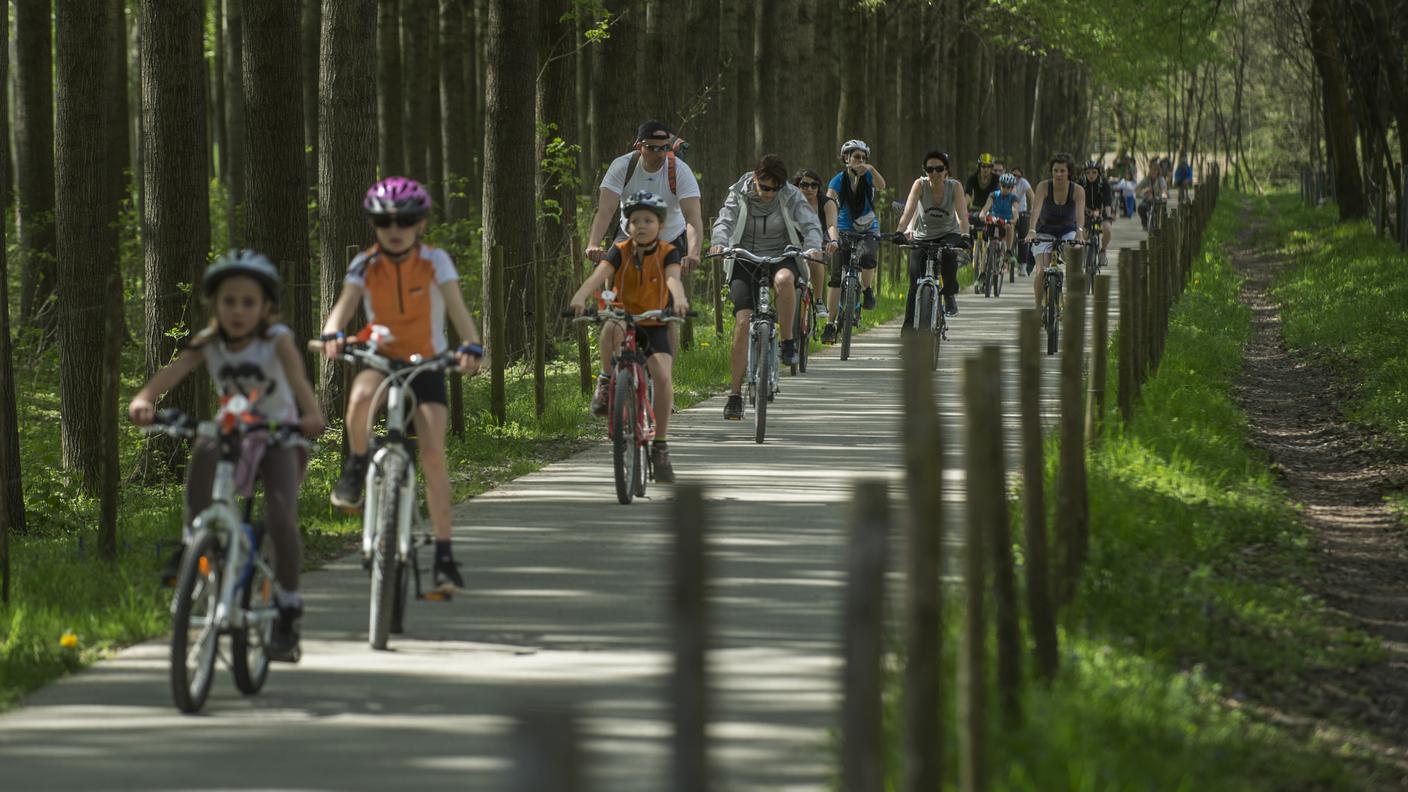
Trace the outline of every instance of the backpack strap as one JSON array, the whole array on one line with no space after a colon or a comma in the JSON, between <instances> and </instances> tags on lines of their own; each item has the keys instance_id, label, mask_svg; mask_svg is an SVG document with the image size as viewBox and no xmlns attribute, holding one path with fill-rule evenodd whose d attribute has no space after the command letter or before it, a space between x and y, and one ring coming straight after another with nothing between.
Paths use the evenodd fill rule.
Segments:
<instances>
[{"instance_id":1,"label":"backpack strap","mask_svg":"<svg viewBox=\"0 0 1408 792\"><path fill-rule=\"evenodd\" d=\"M668 182L672 195L677 195L676 156L672 151L666 155L668 171ZM641 156L640 151L635 151L629 161L625 177L623 181L623 190L625 185L629 183L636 169Z\"/></svg>"},{"instance_id":2,"label":"backpack strap","mask_svg":"<svg viewBox=\"0 0 1408 792\"><path fill-rule=\"evenodd\" d=\"M623 182L623 192L629 183L636 169L642 153L637 150L632 155L627 167L626 173Z\"/></svg>"}]
</instances>

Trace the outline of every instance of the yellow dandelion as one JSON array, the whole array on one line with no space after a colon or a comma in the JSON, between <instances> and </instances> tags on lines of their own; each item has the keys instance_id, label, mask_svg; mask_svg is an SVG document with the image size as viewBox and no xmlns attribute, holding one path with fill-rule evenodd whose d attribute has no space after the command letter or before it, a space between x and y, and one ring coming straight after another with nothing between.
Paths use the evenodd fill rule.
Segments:
<instances>
[{"instance_id":1,"label":"yellow dandelion","mask_svg":"<svg viewBox=\"0 0 1408 792\"><path fill-rule=\"evenodd\" d=\"M77 635L70 630L63 632L59 640L60 646L66 649L76 649L79 643Z\"/></svg>"}]
</instances>

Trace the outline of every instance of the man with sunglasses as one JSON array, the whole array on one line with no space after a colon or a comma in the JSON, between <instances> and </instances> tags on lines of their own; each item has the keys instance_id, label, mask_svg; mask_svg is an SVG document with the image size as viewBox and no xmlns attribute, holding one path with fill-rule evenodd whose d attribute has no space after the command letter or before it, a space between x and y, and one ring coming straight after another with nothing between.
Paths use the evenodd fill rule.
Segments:
<instances>
[{"instance_id":1,"label":"man with sunglasses","mask_svg":"<svg viewBox=\"0 0 1408 792\"><path fill-rule=\"evenodd\" d=\"M718 253L725 247L740 247L758 256L778 256L790 245L802 248L806 257L819 257L822 235L817 215L799 189L788 181L785 165L779 155L769 154L762 158L752 172L744 174L731 188L712 229L711 252ZM793 365L798 361L796 341L793 337L799 261L794 259L774 266L770 273L763 273L756 264L735 260L729 273L729 295L734 308L734 325L731 362L731 388L724 412L725 420L741 420L743 413L741 390L746 371L749 328L760 279L768 277L775 289L782 364Z\"/></svg>"},{"instance_id":2,"label":"man with sunglasses","mask_svg":"<svg viewBox=\"0 0 1408 792\"><path fill-rule=\"evenodd\" d=\"M667 209L665 222L659 237L683 252L682 265L685 272L698 263L703 236L699 183L689 166L671 152L675 137L666 123L652 120L640 125L632 151L614 159L602 179L599 190L598 204L592 223L585 251L586 258L598 263L604 255L602 242L610 226L615 222L614 241L619 242L627 238L626 220L619 213L621 196L649 192L663 199Z\"/></svg>"}]
</instances>

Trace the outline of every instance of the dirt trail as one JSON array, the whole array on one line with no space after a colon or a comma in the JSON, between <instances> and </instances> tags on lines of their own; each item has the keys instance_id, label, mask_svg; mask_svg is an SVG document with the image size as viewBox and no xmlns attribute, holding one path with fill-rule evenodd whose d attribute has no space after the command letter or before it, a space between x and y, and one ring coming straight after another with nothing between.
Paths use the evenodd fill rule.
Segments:
<instances>
[{"instance_id":1,"label":"dirt trail","mask_svg":"<svg viewBox=\"0 0 1408 792\"><path fill-rule=\"evenodd\" d=\"M1326 366L1316 365L1287 350L1282 333L1280 309L1269 289L1283 261L1260 253L1244 241L1232 250L1236 267L1246 278L1240 297L1252 310L1253 330L1236 396L1249 418L1251 444L1266 452L1315 537L1322 557L1315 579L1306 582L1328 606L1355 626L1379 638L1389 653L1385 663L1351 672L1327 674L1291 695L1297 700L1276 715L1287 722L1319 732L1332 742L1350 741L1379 759L1375 780L1392 789L1408 789L1408 546L1400 520L1385 504L1385 496L1408 485L1408 455L1371 430L1346 420L1340 409L1352 391L1343 375ZM1373 738L1361 741L1344 735L1333 725L1350 723L1370 732Z\"/></svg>"}]
</instances>

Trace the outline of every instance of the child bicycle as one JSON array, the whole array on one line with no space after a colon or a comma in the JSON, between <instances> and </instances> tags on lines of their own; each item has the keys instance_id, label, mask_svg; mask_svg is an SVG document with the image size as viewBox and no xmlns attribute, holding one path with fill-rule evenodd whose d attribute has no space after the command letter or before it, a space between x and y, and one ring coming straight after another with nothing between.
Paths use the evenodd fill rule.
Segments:
<instances>
[{"instance_id":1,"label":"child bicycle","mask_svg":"<svg viewBox=\"0 0 1408 792\"><path fill-rule=\"evenodd\" d=\"M384 437L374 438L366 475L362 546L363 566L370 571L369 642L373 649L386 650L390 633L402 633L410 583L414 579L416 599L448 600L452 592L442 587L423 592L418 561L418 547L434 545L415 489L416 440L408 435L415 409L411 381L420 373L445 371L457 367L456 351L450 350L429 358L413 355L408 361L390 358L378 353L378 346L392 340L385 326L369 326L343 347L339 360L373 369L385 376L372 403L379 403L382 389L386 392L386 428ZM309 350L322 351L321 342L309 341Z\"/></svg>"},{"instance_id":2,"label":"child bicycle","mask_svg":"<svg viewBox=\"0 0 1408 792\"><path fill-rule=\"evenodd\" d=\"M1059 348L1060 323L1063 305L1064 272L1066 249L1072 247L1078 248L1086 244L1075 240L1063 240L1052 235L1037 233L1034 238L1036 244L1051 243L1051 255L1044 270L1042 319L1047 335L1047 355L1055 355Z\"/></svg>"},{"instance_id":3,"label":"child bicycle","mask_svg":"<svg viewBox=\"0 0 1408 792\"><path fill-rule=\"evenodd\" d=\"M270 446L309 446L295 425L269 426L248 413L252 399L236 395L225 400L214 421L199 422L175 409L159 410L148 432L161 432L177 438L209 438L219 440L219 452L210 505L192 520L190 539L184 548L172 610L170 681L174 703L184 714L200 711L209 695L217 655L229 665L238 690L247 695L258 693L266 682L272 658L269 653L275 622L280 617L275 595L278 587L269 552L263 545L264 525L252 521L254 497L246 498L239 512L236 506L236 474L245 438L263 431ZM230 635L230 653L227 659L219 654L220 636ZM288 660L298 660L297 650Z\"/></svg>"},{"instance_id":4,"label":"child bicycle","mask_svg":"<svg viewBox=\"0 0 1408 792\"><path fill-rule=\"evenodd\" d=\"M654 386L645 357L637 343L635 329L638 320L659 320L668 323L682 323L686 320L667 309L650 310L633 315L614 302L614 293L602 292L607 306L577 317L571 309L561 312L564 317L574 317L572 322L600 324L614 320L624 322L626 329L620 347L615 355L608 390L608 425L612 446L614 475L618 502L625 505L646 494L647 482L655 480L650 454L655 437ZM691 311L684 316L691 317L697 315Z\"/></svg>"}]
</instances>

